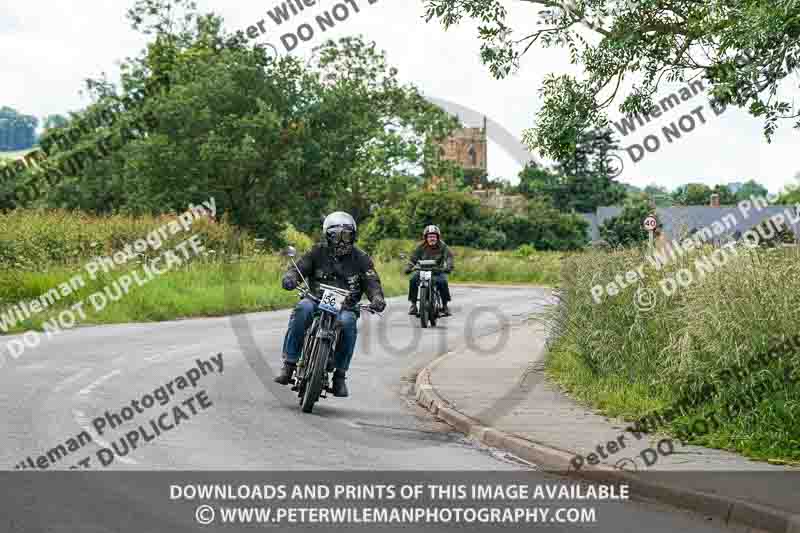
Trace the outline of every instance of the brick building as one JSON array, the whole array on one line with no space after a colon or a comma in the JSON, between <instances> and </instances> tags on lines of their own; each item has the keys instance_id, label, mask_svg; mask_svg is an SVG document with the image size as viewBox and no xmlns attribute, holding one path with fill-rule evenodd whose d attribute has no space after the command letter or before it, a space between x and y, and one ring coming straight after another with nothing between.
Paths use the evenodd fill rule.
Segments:
<instances>
[{"instance_id":1,"label":"brick building","mask_svg":"<svg viewBox=\"0 0 800 533\"><path fill-rule=\"evenodd\" d=\"M488 165L488 146L486 132L486 118L484 117L482 127L467 127L456 130L448 137L441 142L437 143L440 149L440 157L445 160L454 162L463 169L466 183L476 188L485 183ZM431 185L434 186L441 182L444 178L435 175L431 180Z\"/></svg>"}]
</instances>

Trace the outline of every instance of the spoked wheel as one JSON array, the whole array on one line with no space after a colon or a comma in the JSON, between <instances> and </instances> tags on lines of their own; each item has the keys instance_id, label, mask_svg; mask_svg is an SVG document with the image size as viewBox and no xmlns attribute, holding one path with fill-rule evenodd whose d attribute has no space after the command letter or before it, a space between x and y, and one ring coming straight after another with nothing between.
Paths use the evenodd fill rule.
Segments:
<instances>
[{"instance_id":1,"label":"spoked wheel","mask_svg":"<svg viewBox=\"0 0 800 533\"><path fill-rule=\"evenodd\" d=\"M423 288L420 290L419 301L419 307L421 326L423 328L427 328L430 316L430 293L428 288Z\"/></svg>"},{"instance_id":2,"label":"spoked wheel","mask_svg":"<svg viewBox=\"0 0 800 533\"><path fill-rule=\"evenodd\" d=\"M310 364L307 370L305 388L301 397L300 404L303 412L308 413L312 412L313 407L319 398L324 385L325 373L328 358L330 354L330 340L321 339L314 344L314 349Z\"/></svg>"},{"instance_id":3,"label":"spoked wheel","mask_svg":"<svg viewBox=\"0 0 800 533\"><path fill-rule=\"evenodd\" d=\"M440 308L440 300L437 291L433 290L432 292L432 296L430 299L430 312L429 321L431 326L434 327L436 326Z\"/></svg>"}]
</instances>

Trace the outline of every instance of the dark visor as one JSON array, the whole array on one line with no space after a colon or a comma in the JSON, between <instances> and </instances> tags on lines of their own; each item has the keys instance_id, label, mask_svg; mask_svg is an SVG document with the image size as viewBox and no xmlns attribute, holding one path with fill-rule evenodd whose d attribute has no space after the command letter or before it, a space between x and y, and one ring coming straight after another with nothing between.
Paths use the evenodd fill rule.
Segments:
<instances>
[{"instance_id":1,"label":"dark visor","mask_svg":"<svg viewBox=\"0 0 800 533\"><path fill-rule=\"evenodd\" d=\"M337 226L329 229L327 232L328 237L335 242L352 243L354 235L354 231L350 228L341 226Z\"/></svg>"}]
</instances>

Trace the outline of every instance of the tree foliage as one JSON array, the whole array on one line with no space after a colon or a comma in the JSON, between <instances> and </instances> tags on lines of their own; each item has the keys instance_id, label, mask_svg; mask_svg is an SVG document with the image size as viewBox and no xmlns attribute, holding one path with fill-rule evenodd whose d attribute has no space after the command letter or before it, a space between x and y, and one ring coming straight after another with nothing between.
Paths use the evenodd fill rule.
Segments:
<instances>
[{"instance_id":1,"label":"tree foliage","mask_svg":"<svg viewBox=\"0 0 800 533\"><path fill-rule=\"evenodd\" d=\"M648 200L658 207L667 207L672 205L673 201L671 196L667 188L656 184L650 184L644 188L643 192L647 196Z\"/></svg>"},{"instance_id":2,"label":"tree foliage","mask_svg":"<svg viewBox=\"0 0 800 533\"><path fill-rule=\"evenodd\" d=\"M709 205L710 197L713 191L707 185L698 183L692 183L678 186L671 196L676 204L685 206L696 205Z\"/></svg>"},{"instance_id":3,"label":"tree foliage","mask_svg":"<svg viewBox=\"0 0 800 533\"><path fill-rule=\"evenodd\" d=\"M580 133L592 127L602 127L608 124L606 110L622 96L619 112L644 113L653 107L653 97L664 82L685 81L703 76L710 82L712 95L720 104L740 106L764 121L764 135L769 141L781 119L795 120L800 116L788 101L776 95L784 84L798 85L790 76L800 62L800 3L793 0L628 0L524 0L525 5L531 6L531 19L538 17L539 29L526 35L516 35L505 8L499 0L425 0L427 20L438 19L446 29L466 17L480 21L481 57L495 77L502 78L520 66L520 59L534 44L568 49L572 64L582 67L583 75L551 74L545 80L540 91L544 102L536 123L525 139L549 158L559 159L571 152ZM800 128L799 119L793 127Z\"/></svg>"},{"instance_id":4,"label":"tree foliage","mask_svg":"<svg viewBox=\"0 0 800 533\"><path fill-rule=\"evenodd\" d=\"M625 187L614 180L615 169L609 155L618 148L610 129L583 132L579 135L574 150L563 156L552 171L529 164L525 166L519 175L520 181L518 191L530 198L538 198L549 202L557 209L563 212L593 212L600 206L614 205L625 198Z\"/></svg>"},{"instance_id":5,"label":"tree foliage","mask_svg":"<svg viewBox=\"0 0 800 533\"><path fill-rule=\"evenodd\" d=\"M638 200L640 201L632 201L625 205L622 211L619 215L608 220L599 226L599 232L602 239L612 246L631 246L642 242L648 239L647 231L642 226L642 222L651 212L649 205L646 201Z\"/></svg>"},{"instance_id":6,"label":"tree foliage","mask_svg":"<svg viewBox=\"0 0 800 533\"><path fill-rule=\"evenodd\" d=\"M578 215L561 213L547 202L540 199L530 200L524 214L517 214L509 211L483 209L475 198L464 192L429 192L412 193L399 207L381 209L371 218L363 234L365 247L374 247L378 241L388 239L406 239L421 240L421 233L425 226L432 224L439 226L443 233L443 239L449 244L492 250L515 249L522 245L531 245L538 250L572 250L585 246L588 223Z\"/></svg>"},{"instance_id":7,"label":"tree foliage","mask_svg":"<svg viewBox=\"0 0 800 533\"><path fill-rule=\"evenodd\" d=\"M174 212L214 195L219 210L235 224L251 229L277 246L286 221L292 220L299 229L310 232L319 228L320 216L336 208L351 211L360 220L376 207L400 200L416 185L417 179L407 171L421 161L426 137L448 135L457 122L439 108L427 102L413 86L402 85L375 45L353 37L324 43L308 64L287 56L275 61L264 49L231 38L222 31L222 20L213 14L199 15L193 3L182 0L138 0L128 14L134 28L153 36L141 56L123 62L120 88L104 79L89 80L88 87L96 101L55 132L48 132L43 143L61 135L74 140L68 147L49 143L52 159L59 160L103 146L103 154L91 153L82 168L69 172L48 189L43 204L100 213L120 212L149 213ZM114 118L96 127L84 127L94 116L108 114ZM23 178L35 177L35 169Z\"/></svg>"},{"instance_id":8,"label":"tree foliage","mask_svg":"<svg viewBox=\"0 0 800 533\"><path fill-rule=\"evenodd\" d=\"M752 196L757 197L765 197L769 194L767 188L751 179L743 184L735 193L735 200L738 202L748 199Z\"/></svg>"}]
</instances>

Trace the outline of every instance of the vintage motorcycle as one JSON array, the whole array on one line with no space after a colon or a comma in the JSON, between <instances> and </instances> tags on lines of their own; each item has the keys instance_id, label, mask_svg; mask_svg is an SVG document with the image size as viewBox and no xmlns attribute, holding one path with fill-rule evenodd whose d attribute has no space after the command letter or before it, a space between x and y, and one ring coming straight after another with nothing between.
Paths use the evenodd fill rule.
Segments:
<instances>
[{"instance_id":1,"label":"vintage motorcycle","mask_svg":"<svg viewBox=\"0 0 800 533\"><path fill-rule=\"evenodd\" d=\"M298 288L300 297L310 299L318 304L311 327L306 330L301 355L298 361L291 390L297 392L301 409L305 413L311 413L314 405L320 398L326 398L328 392L332 393L331 375L334 370L334 356L341 332L341 325L337 319L338 315L351 292L334 286L319 284L323 295L319 298L312 293L310 287L294 261L296 250L290 246L285 253L290 258L302 280L304 287ZM358 304L359 310L382 315L365 304Z\"/></svg>"},{"instance_id":2,"label":"vintage motorcycle","mask_svg":"<svg viewBox=\"0 0 800 533\"><path fill-rule=\"evenodd\" d=\"M443 307L442 299L438 289L433 282L433 274L444 270L437 267L437 260L419 260L411 271L419 271L420 275L418 289L418 295L417 299L420 319L422 328L427 328L429 323L432 327L436 326L437 320L441 315L441 311Z\"/></svg>"}]
</instances>

